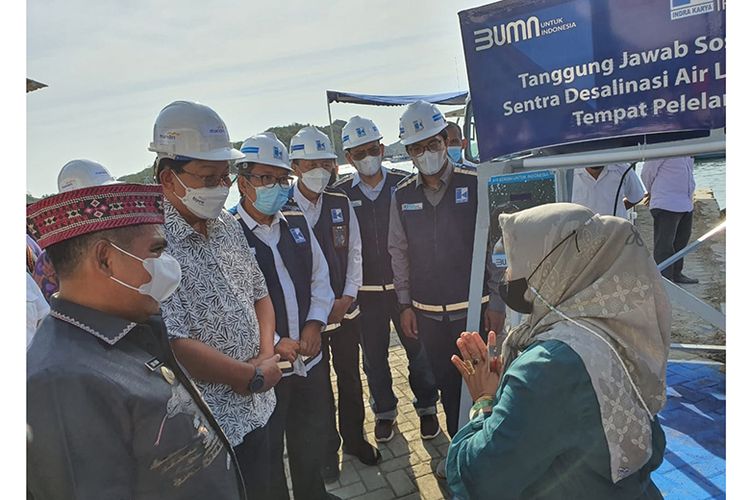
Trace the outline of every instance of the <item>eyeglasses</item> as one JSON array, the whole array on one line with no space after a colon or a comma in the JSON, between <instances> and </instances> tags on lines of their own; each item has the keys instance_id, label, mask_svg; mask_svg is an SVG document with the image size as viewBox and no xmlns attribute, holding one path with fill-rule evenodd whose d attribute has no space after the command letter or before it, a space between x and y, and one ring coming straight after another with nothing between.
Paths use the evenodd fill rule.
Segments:
<instances>
[{"instance_id":1,"label":"eyeglasses","mask_svg":"<svg viewBox=\"0 0 750 500\"><path fill-rule=\"evenodd\" d=\"M234 181L228 173L220 175L216 175L204 176L197 174L184 170L178 173L184 173L200 179L205 187L215 187L221 184L227 187L230 187Z\"/></svg>"},{"instance_id":2,"label":"eyeglasses","mask_svg":"<svg viewBox=\"0 0 750 500\"><path fill-rule=\"evenodd\" d=\"M363 149L350 151L350 156L351 154L353 160L359 161L364 159L367 156L371 156L376 157L380 155L380 145L375 145L365 150Z\"/></svg>"},{"instance_id":3,"label":"eyeglasses","mask_svg":"<svg viewBox=\"0 0 750 500\"><path fill-rule=\"evenodd\" d=\"M420 144L416 144L407 146L407 152L410 156L414 157L418 157L423 155L426 150L428 150L431 152L438 152L444 150L444 144L442 140L436 138L427 143L426 147Z\"/></svg>"},{"instance_id":4,"label":"eyeglasses","mask_svg":"<svg viewBox=\"0 0 750 500\"><path fill-rule=\"evenodd\" d=\"M273 187L277 184L284 188L290 188L293 182L293 178L287 175L279 177L268 174L263 175L251 174L240 174L244 177L248 179L253 186Z\"/></svg>"}]
</instances>

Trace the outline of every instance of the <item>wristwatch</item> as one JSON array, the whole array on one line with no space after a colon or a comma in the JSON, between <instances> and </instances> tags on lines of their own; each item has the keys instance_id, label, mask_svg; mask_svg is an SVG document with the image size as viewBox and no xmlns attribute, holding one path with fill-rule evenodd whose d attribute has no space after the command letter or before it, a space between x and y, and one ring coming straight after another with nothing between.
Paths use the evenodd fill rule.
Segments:
<instances>
[{"instance_id":1,"label":"wristwatch","mask_svg":"<svg viewBox=\"0 0 750 500\"><path fill-rule=\"evenodd\" d=\"M256 393L260 391L264 385L265 381L264 376L260 367L255 367L255 373L253 377L248 384L247 388L250 393Z\"/></svg>"},{"instance_id":2,"label":"wristwatch","mask_svg":"<svg viewBox=\"0 0 750 500\"><path fill-rule=\"evenodd\" d=\"M406 303L408 304L398 304L398 308L400 313L407 309L413 308L411 303Z\"/></svg>"}]
</instances>

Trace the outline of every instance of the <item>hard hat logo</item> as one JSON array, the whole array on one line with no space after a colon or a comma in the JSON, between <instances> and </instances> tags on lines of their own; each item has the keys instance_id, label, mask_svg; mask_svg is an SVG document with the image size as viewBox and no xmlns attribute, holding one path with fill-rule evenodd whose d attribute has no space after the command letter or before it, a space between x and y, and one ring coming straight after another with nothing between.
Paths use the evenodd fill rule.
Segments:
<instances>
[{"instance_id":1,"label":"hard hat logo","mask_svg":"<svg viewBox=\"0 0 750 500\"><path fill-rule=\"evenodd\" d=\"M283 154L280 148L276 146L274 146L273 149L273 155L274 159L278 159L280 160L283 158Z\"/></svg>"},{"instance_id":2,"label":"hard hat logo","mask_svg":"<svg viewBox=\"0 0 750 500\"><path fill-rule=\"evenodd\" d=\"M364 137L366 134L365 130L362 128L359 127L355 129L358 137Z\"/></svg>"},{"instance_id":3,"label":"hard hat logo","mask_svg":"<svg viewBox=\"0 0 750 500\"><path fill-rule=\"evenodd\" d=\"M424 101L415 101L407 106L400 119L400 137L402 145L406 146L421 141L438 134L447 126L444 116L435 105Z\"/></svg>"},{"instance_id":4,"label":"hard hat logo","mask_svg":"<svg viewBox=\"0 0 750 500\"><path fill-rule=\"evenodd\" d=\"M211 161L222 161L237 160L243 156L240 151L233 148L224 122L214 110L200 103L184 101L176 101L164 107L157 117L154 127L153 141L149 146L149 150L157 153L158 158L178 158L190 160L195 159Z\"/></svg>"},{"instance_id":5,"label":"hard hat logo","mask_svg":"<svg viewBox=\"0 0 750 500\"><path fill-rule=\"evenodd\" d=\"M316 140L316 147L318 151L326 151L326 146L322 141L318 140Z\"/></svg>"}]
</instances>

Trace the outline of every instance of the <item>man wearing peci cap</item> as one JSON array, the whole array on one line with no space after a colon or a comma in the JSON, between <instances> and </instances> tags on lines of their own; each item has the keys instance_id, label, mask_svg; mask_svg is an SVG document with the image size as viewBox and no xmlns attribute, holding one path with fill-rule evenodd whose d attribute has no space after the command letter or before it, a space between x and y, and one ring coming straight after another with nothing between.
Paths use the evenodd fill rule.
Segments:
<instances>
[{"instance_id":1,"label":"man wearing peci cap","mask_svg":"<svg viewBox=\"0 0 750 500\"><path fill-rule=\"evenodd\" d=\"M394 289L390 255L388 251L388 233L391 197L399 183L406 175L386 170L382 164L384 148L381 142L382 135L373 121L359 116L353 116L342 129L342 143L347 159L356 169L355 175L334 185L348 195L358 219L362 242L363 283L359 290L358 299L361 311L361 342L363 354L363 365L370 389L370 404L376 419L374 434L377 442L388 442L393 438L398 399L393 390L388 355L392 319L409 361L409 383L415 396L414 405L420 420L420 430L422 439L433 439L440 431L436 414L437 390L426 353L419 340L405 336L399 320L398 303Z\"/></svg>"},{"instance_id":2,"label":"man wearing peci cap","mask_svg":"<svg viewBox=\"0 0 750 500\"><path fill-rule=\"evenodd\" d=\"M60 290L51 300L51 311L34 337L27 354L27 414L29 434L27 453L27 495L35 500L123 498L146 500L208 498L245 499L243 482L229 440L172 353L159 312L159 303L173 293L180 281L180 265L164 251L162 187L120 183L84 188L53 195L27 208L27 224L32 235L48 253L60 277Z\"/></svg>"},{"instance_id":3,"label":"man wearing peci cap","mask_svg":"<svg viewBox=\"0 0 750 500\"><path fill-rule=\"evenodd\" d=\"M359 311L356 301L358 290L362 283L361 241L357 219L346 195L327 188L335 170L337 157L327 136L315 127L303 127L290 141L292 167L299 180L294 186L290 206L303 213L314 233L326 258L335 299L323 337L324 362L329 366L329 353L337 376L339 437L333 413L329 420L330 440L324 452L324 478L328 481L335 481L339 475L338 450L342 442L344 453L355 455L363 464L374 465L381 460L380 452L366 441L364 430L364 406L359 364Z\"/></svg>"},{"instance_id":4,"label":"man wearing peci cap","mask_svg":"<svg viewBox=\"0 0 750 500\"><path fill-rule=\"evenodd\" d=\"M401 312L400 320L406 336L420 338L428 353L445 412L448 433L452 437L458 430L460 399L462 380L450 361L452 355L458 353L456 342L466 325L477 208L477 183L476 170L455 166L449 161L446 144L448 137L445 118L435 105L418 100L408 106L400 119L400 138L418 171L405 179L397 186L391 206L389 233L389 250L391 254L395 288ZM505 318L505 306L498 293L499 270L491 266L488 258L482 310L484 335L493 330L501 337ZM444 478L444 461L435 472Z\"/></svg>"},{"instance_id":5,"label":"man wearing peci cap","mask_svg":"<svg viewBox=\"0 0 750 500\"><path fill-rule=\"evenodd\" d=\"M238 186L241 196L240 203L230 211L240 223L249 244L265 277L274 308L276 320L275 349L285 366L283 378L275 388L277 404L269 424L271 457L271 499L288 499L287 480L283 461L285 436L292 484L295 498L312 499L336 498L326 492L321 470L323 464L321 450L326 443L332 402L327 369L321 361L321 331L325 326L335 297L329 283L328 266L320 246L301 211L285 210L293 180L287 149L272 132L265 132L248 138L240 147L245 157L238 162Z\"/></svg>"},{"instance_id":6,"label":"man wearing peci cap","mask_svg":"<svg viewBox=\"0 0 750 500\"><path fill-rule=\"evenodd\" d=\"M175 354L194 379L234 448L248 490L256 498L266 498L269 486L269 446L267 424L277 400L272 389L281 376L273 346L274 313L263 276L236 220L223 208L232 181L229 176L229 162L243 157L242 153L233 149L224 123L215 111L201 103L176 101L164 108L156 119L150 150L156 153L155 174L165 191L165 228L170 254L180 262L182 278L179 290L162 304L165 322Z\"/></svg>"}]
</instances>

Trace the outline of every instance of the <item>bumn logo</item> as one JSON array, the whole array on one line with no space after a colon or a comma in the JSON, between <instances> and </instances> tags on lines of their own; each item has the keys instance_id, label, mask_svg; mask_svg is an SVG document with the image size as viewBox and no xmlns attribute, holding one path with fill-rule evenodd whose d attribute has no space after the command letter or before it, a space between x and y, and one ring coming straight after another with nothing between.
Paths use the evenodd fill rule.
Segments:
<instances>
[{"instance_id":1,"label":"bumn logo","mask_svg":"<svg viewBox=\"0 0 750 500\"><path fill-rule=\"evenodd\" d=\"M670 0L671 4L671 20L681 19L685 17L712 12L714 11L714 0Z\"/></svg>"},{"instance_id":2,"label":"bumn logo","mask_svg":"<svg viewBox=\"0 0 750 500\"><path fill-rule=\"evenodd\" d=\"M494 46L500 46L515 43L533 38L541 36L540 22L538 17L532 16L524 20L521 19L504 24L497 25L491 28L486 28L474 31L475 39L475 51L480 51L492 48Z\"/></svg>"}]
</instances>

